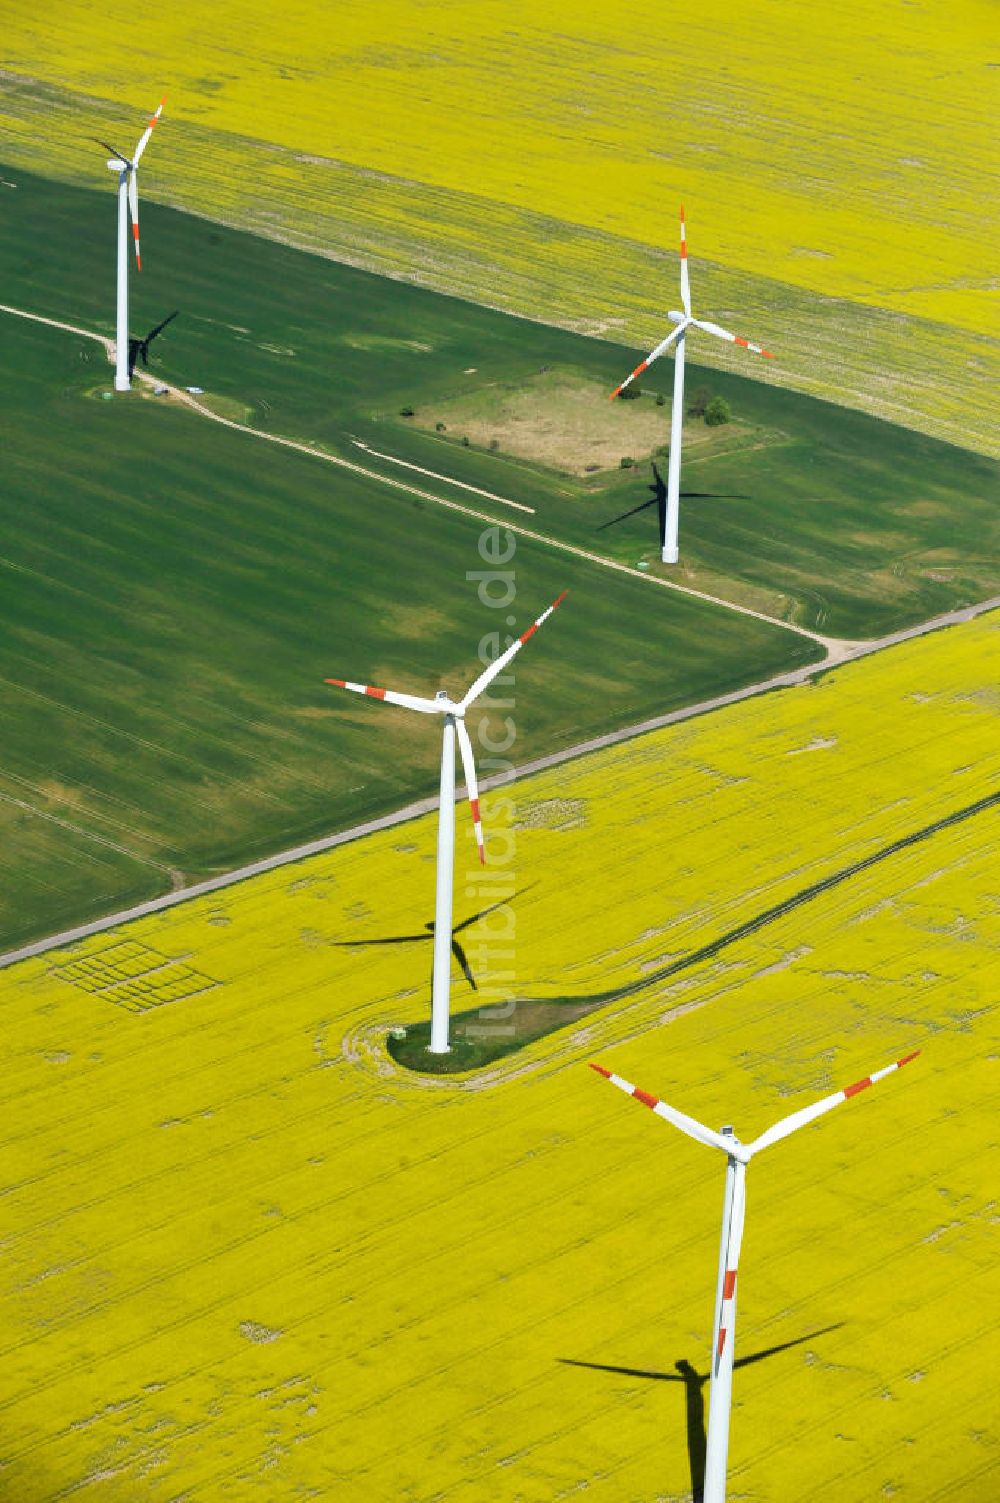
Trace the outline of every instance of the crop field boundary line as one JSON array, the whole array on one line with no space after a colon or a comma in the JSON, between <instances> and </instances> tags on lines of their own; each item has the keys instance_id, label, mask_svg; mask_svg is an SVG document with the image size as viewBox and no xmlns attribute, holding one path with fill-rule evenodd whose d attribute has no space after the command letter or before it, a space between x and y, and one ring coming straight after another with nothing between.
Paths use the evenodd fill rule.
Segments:
<instances>
[{"instance_id":1,"label":"crop field boundary line","mask_svg":"<svg viewBox=\"0 0 1000 1503\"><path fill-rule=\"evenodd\" d=\"M317 855L382 831L403 825L437 810L439 799L435 794L363 823L251 862L232 870L28 944L0 955L0 969L192 900L212 894L249 879ZM830 670L831 663L826 659L714 697L655 716L536 759L513 771L484 779L480 786L484 793L549 769L661 729L778 689L796 687ZM967 622L1000 606L1000 595L871 641L847 645L840 662L860 659L911 639Z\"/></svg>"},{"instance_id":2,"label":"crop field boundary line","mask_svg":"<svg viewBox=\"0 0 1000 1503\"><path fill-rule=\"evenodd\" d=\"M513 522L503 522L471 507L369 469L331 451L286 436L265 431L217 414L186 390L158 377L136 371L134 376L149 385L159 385L180 402L211 421L243 434L306 454L407 494L490 525L501 526L517 535L599 566L765 623L816 642L825 650L828 664L842 659L844 644L841 639L826 637L807 628L773 617L739 604L646 572ZM109 360L113 359L114 340L89 330L1 303L0 311L86 337L102 344ZM397 462L387 455L378 455L384 459ZM498 497L505 504L515 504ZM493 494L482 490L484 497Z\"/></svg>"}]
</instances>

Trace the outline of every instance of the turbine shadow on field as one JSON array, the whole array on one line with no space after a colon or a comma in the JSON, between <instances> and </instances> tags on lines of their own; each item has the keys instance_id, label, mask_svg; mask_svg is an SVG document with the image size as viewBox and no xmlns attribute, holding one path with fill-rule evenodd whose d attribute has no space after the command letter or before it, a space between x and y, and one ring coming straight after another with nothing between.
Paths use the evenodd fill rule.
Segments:
<instances>
[{"instance_id":1,"label":"turbine shadow on field","mask_svg":"<svg viewBox=\"0 0 1000 1503\"><path fill-rule=\"evenodd\" d=\"M710 1373L699 1373L687 1359L677 1359L674 1372L663 1372L559 1357L559 1363L589 1370L659 1382L683 1383L685 1392L686 1429L692 1493L692 1503L701 1503L703 1493L707 1443L705 1416L705 1389L710 1379ZM750 1366L843 1327L842 1321L789 1341L743 1356L734 1361L734 1369Z\"/></svg>"},{"instance_id":2,"label":"turbine shadow on field","mask_svg":"<svg viewBox=\"0 0 1000 1503\"><path fill-rule=\"evenodd\" d=\"M593 994L542 999L523 997L510 1000L501 1025L485 1020L481 1012L465 1012L452 1016L452 1052L444 1055L428 1055L429 1024L424 1022L408 1027L404 1040L390 1041L388 1048L395 1061L423 1072L452 1073L484 1066L566 1025L578 1021L607 1004L641 994L653 986L689 970L809 902L909 848L932 838L935 834L1000 805L1000 789L886 845L871 854L812 883L696 949L634 981Z\"/></svg>"},{"instance_id":3,"label":"turbine shadow on field","mask_svg":"<svg viewBox=\"0 0 1000 1503\"><path fill-rule=\"evenodd\" d=\"M478 912L453 927L451 946L452 952L472 990L478 991L476 979L465 950L456 936L507 904L536 884L531 884L524 888ZM412 934L334 942L334 947L363 948L369 946L392 945L432 941L434 936L435 924L434 920L424 923L424 932Z\"/></svg>"},{"instance_id":4,"label":"turbine shadow on field","mask_svg":"<svg viewBox=\"0 0 1000 1503\"><path fill-rule=\"evenodd\" d=\"M598 526L595 531L600 532L648 509L656 505L657 509L658 525L658 537L662 538L665 530L667 486L654 461L651 466L654 479L653 484L647 488L653 493L649 499ZM725 495L720 493L683 491L679 494L682 500L694 499L745 500L750 498L742 495Z\"/></svg>"}]
</instances>

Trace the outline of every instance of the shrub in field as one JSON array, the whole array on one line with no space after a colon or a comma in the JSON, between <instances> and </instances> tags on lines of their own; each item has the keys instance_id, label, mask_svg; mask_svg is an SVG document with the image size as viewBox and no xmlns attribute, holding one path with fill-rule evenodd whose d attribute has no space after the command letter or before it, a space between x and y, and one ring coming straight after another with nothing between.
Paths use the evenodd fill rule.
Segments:
<instances>
[{"instance_id":1,"label":"shrub in field","mask_svg":"<svg viewBox=\"0 0 1000 1503\"><path fill-rule=\"evenodd\" d=\"M620 460L620 468L624 470L632 468L635 462L634 459L628 456L623 456Z\"/></svg>"},{"instance_id":2,"label":"shrub in field","mask_svg":"<svg viewBox=\"0 0 1000 1503\"><path fill-rule=\"evenodd\" d=\"M623 389L618 395L620 401L631 401L639 399L642 394L641 389L638 384L633 383Z\"/></svg>"},{"instance_id":3,"label":"shrub in field","mask_svg":"<svg viewBox=\"0 0 1000 1503\"><path fill-rule=\"evenodd\" d=\"M663 393L657 393L656 399L656 405L661 406L665 405L665 397Z\"/></svg>"},{"instance_id":4,"label":"shrub in field","mask_svg":"<svg viewBox=\"0 0 1000 1503\"><path fill-rule=\"evenodd\" d=\"M730 421L732 415L730 406L723 397L715 396L708 403L704 411L704 420L707 425L712 427L722 425Z\"/></svg>"},{"instance_id":5,"label":"shrub in field","mask_svg":"<svg viewBox=\"0 0 1000 1503\"><path fill-rule=\"evenodd\" d=\"M400 409L400 415L404 417L414 417L414 410L412 406L405 406Z\"/></svg>"},{"instance_id":6,"label":"shrub in field","mask_svg":"<svg viewBox=\"0 0 1000 1503\"><path fill-rule=\"evenodd\" d=\"M699 385L694 392L688 410L688 415L694 417L703 417L712 398L711 390L705 385Z\"/></svg>"}]
</instances>

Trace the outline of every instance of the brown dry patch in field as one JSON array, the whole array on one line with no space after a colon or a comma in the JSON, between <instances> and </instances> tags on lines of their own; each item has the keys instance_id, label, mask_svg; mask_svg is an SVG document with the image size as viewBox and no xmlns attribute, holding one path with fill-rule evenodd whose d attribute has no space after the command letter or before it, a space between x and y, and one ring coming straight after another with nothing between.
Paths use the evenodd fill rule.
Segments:
<instances>
[{"instance_id":1,"label":"brown dry patch in field","mask_svg":"<svg viewBox=\"0 0 1000 1503\"><path fill-rule=\"evenodd\" d=\"M387 604L381 612L385 624L398 634L407 637L426 636L448 627L449 619L445 612L426 606L418 608Z\"/></svg>"},{"instance_id":2,"label":"brown dry patch in field","mask_svg":"<svg viewBox=\"0 0 1000 1503\"><path fill-rule=\"evenodd\" d=\"M945 514L948 510L947 503L926 498L922 498L894 506L891 509L895 515L922 518L938 517Z\"/></svg>"},{"instance_id":3,"label":"brown dry patch in field","mask_svg":"<svg viewBox=\"0 0 1000 1503\"><path fill-rule=\"evenodd\" d=\"M80 790L71 788L55 779L46 779L36 785L38 794L48 803L67 805L78 807L84 802L83 797Z\"/></svg>"},{"instance_id":4,"label":"brown dry patch in field","mask_svg":"<svg viewBox=\"0 0 1000 1503\"><path fill-rule=\"evenodd\" d=\"M583 826L586 822L586 800L576 799L553 798L519 804L514 829L539 828L554 830L564 830Z\"/></svg>"},{"instance_id":5,"label":"brown dry patch in field","mask_svg":"<svg viewBox=\"0 0 1000 1503\"><path fill-rule=\"evenodd\" d=\"M501 451L575 476L617 469L623 456L638 460L649 457L669 439L669 407L657 407L652 396L629 402L608 402L608 392L601 383L568 377L539 375L518 387L490 386L415 410L414 422L431 431L442 421L450 438L466 437L472 445L488 449L494 442Z\"/></svg>"},{"instance_id":6,"label":"brown dry patch in field","mask_svg":"<svg viewBox=\"0 0 1000 1503\"><path fill-rule=\"evenodd\" d=\"M733 603L779 620L796 620L796 602L792 595L767 588L751 581L742 580L696 563L682 565L683 583L708 595L720 596ZM670 568L660 569L657 555L650 560L654 571L666 575Z\"/></svg>"}]
</instances>

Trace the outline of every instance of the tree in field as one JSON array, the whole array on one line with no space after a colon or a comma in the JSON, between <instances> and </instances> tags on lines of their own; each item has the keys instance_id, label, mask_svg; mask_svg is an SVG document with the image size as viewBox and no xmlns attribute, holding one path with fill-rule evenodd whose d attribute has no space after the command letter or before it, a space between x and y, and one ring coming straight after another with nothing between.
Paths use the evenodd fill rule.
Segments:
<instances>
[{"instance_id":1,"label":"tree in field","mask_svg":"<svg viewBox=\"0 0 1000 1503\"><path fill-rule=\"evenodd\" d=\"M721 425L730 422L732 414L730 406L726 400L719 396L714 396L707 404L704 413L704 420L707 425L712 427Z\"/></svg>"}]
</instances>

